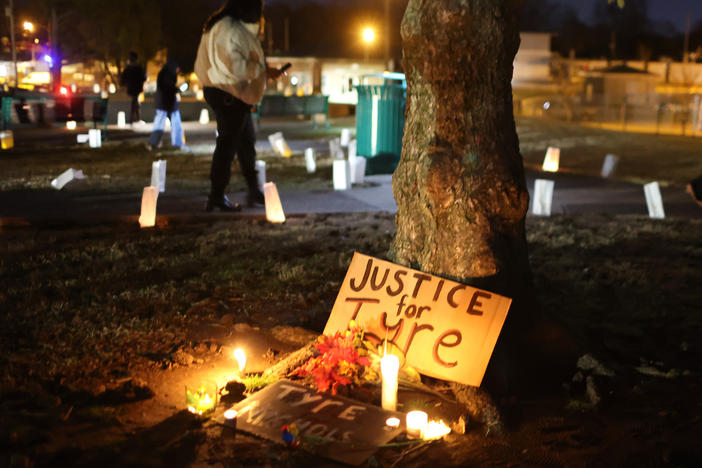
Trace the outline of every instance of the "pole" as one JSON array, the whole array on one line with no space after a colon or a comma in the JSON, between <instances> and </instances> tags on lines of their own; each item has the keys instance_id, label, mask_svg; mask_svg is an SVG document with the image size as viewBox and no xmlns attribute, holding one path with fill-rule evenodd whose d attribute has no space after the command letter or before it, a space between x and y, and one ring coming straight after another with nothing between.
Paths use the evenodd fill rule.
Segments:
<instances>
[{"instance_id":1,"label":"pole","mask_svg":"<svg viewBox=\"0 0 702 468\"><path fill-rule=\"evenodd\" d=\"M385 53L384 60L387 67L389 71L394 71L389 69L390 68L391 52L391 43L392 37L391 32L390 9L390 0L385 0L384 6L385 6L384 12L385 14Z\"/></svg>"},{"instance_id":2,"label":"pole","mask_svg":"<svg viewBox=\"0 0 702 468\"><path fill-rule=\"evenodd\" d=\"M274 39L273 32L273 23L271 18L271 21L267 22L266 26L267 46L267 55L269 56L273 54Z\"/></svg>"},{"instance_id":3,"label":"pole","mask_svg":"<svg viewBox=\"0 0 702 468\"><path fill-rule=\"evenodd\" d=\"M52 7L51 11L50 34L50 46L49 50L52 60L50 67L51 85L52 89L60 86L61 80L61 59L58 41L58 15L55 7Z\"/></svg>"},{"instance_id":4,"label":"pole","mask_svg":"<svg viewBox=\"0 0 702 468\"><path fill-rule=\"evenodd\" d=\"M689 47L690 27L691 14L688 10L686 17L686 29L684 38L683 61L683 63L688 63L689 59Z\"/></svg>"},{"instance_id":5,"label":"pole","mask_svg":"<svg viewBox=\"0 0 702 468\"><path fill-rule=\"evenodd\" d=\"M17 60L16 47L15 36L14 15L13 0L9 0L9 5L7 13L10 19L10 30L11 46L12 58L14 67L15 81L15 88L18 88L19 83L18 76Z\"/></svg>"}]
</instances>

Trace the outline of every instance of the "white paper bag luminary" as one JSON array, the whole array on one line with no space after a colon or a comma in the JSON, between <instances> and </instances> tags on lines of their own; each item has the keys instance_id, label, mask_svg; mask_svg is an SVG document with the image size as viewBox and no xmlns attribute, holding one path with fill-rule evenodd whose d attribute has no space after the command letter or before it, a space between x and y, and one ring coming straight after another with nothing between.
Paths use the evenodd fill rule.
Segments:
<instances>
[{"instance_id":1,"label":"white paper bag luminary","mask_svg":"<svg viewBox=\"0 0 702 468\"><path fill-rule=\"evenodd\" d=\"M665 215L662 198L660 191L659 183L657 181L644 185L644 190L649 217L656 219L664 219Z\"/></svg>"},{"instance_id":2,"label":"white paper bag luminary","mask_svg":"<svg viewBox=\"0 0 702 468\"><path fill-rule=\"evenodd\" d=\"M202 109L200 115L199 119L199 123L203 125L209 124L210 120L209 113L208 109Z\"/></svg>"},{"instance_id":3,"label":"white paper bag luminary","mask_svg":"<svg viewBox=\"0 0 702 468\"><path fill-rule=\"evenodd\" d=\"M160 193L165 192L166 172L167 161L163 160L159 160L152 163L151 187L157 187Z\"/></svg>"},{"instance_id":4,"label":"white paper bag luminary","mask_svg":"<svg viewBox=\"0 0 702 468\"><path fill-rule=\"evenodd\" d=\"M92 148L97 148L101 147L102 143L101 138L101 130L99 129L90 129L89 132L89 146Z\"/></svg>"},{"instance_id":5,"label":"white paper bag luminary","mask_svg":"<svg viewBox=\"0 0 702 468\"><path fill-rule=\"evenodd\" d=\"M255 164L255 168L257 172L257 176L258 186L259 190L263 191L263 188L266 182L266 161L257 160Z\"/></svg>"},{"instance_id":6,"label":"white paper bag luminary","mask_svg":"<svg viewBox=\"0 0 702 468\"><path fill-rule=\"evenodd\" d=\"M343 150L341 147L340 140L339 138L335 138L329 141L330 157L333 159L343 159L345 158Z\"/></svg>"},{"instance_id":7,"label":"white paper bag luminary","mask_svg":"<svg viewBox=\"0 0 702 468\"><path fill-rule=\"evenodd\" d=\"M613 154L607 154L604 161L601 172L601 177L608 178L612 176L615 172L619 161L619 157Z\"/></svg>"},{"instance_id":8,"label":"white paper bag luminary","mask_svg":"<svg viewBox=\"0 0 702 468\"><path fill-rule=\"evenodd\" d=\"M558 172L559 166L560 152L560 148L549 147L547 150L542 167L543 171L552 172Z\"/></svg>"},{"instance_id":9,"label":"white paper bag luminary","mask_svg":"<svg viewBox=\"0 0 702 468\"><path fill-rule=\"evenodd\" d=\"M357 157L352 161L350 162L351 174L351 184L364 184L364 179L367 160L365 157Z\"/></svg>"},{"instance_id":10,"label":"white paper bag luminary","mask_svg":"<svg viewBox=\"0 0 702 468\"><path fill-rule=\"evenodd\" d=\"M311 174L316 172L316 159L315 150L312 148L307 148L305 151L305 158L306 168L307 172Z\"/></svg>"},{"instance_id":11,"label":"white paper bag luminary","mask_svg":"<svg viewBox=\"0 0 702 468\"><path fill-rule=\"evenodd\" d=\"M119 111L117 117L117 123L119 128L125 128L126 126L126 113L123 111Z\"/></svg>"},{"instance_id":12,"label":"white paper bag luminary","mask_svg":"<svg viewBox=\"0 0 702 468\"><path fill-rule=\"evenodd\" d=\"M351 133L350 129L346 128L344 128L341 133L340 140L340 144L342 147L346 147L349 145L351 138Z\"/></svg>"},{"instance_id":13,"label":"white paper bag luminary","mask_svg":"<svg viewBox=\"0 0 702 468\"><path fill-rule=\"evenodd\" d=\"M349 162L344 159L337 159L333 161L333 184L334 190L347 190L351 188L351 171Z\"/></svg>"},{"instance_id":14,"label":"white paper bag luminary","mask_svg":"<svg viewBox=\"0 0 702 468\"><path fill-rule=\"evenodd\" d=\"M55 189L60 190L68 183L74 180L84 179L85 177L82 170L74 170L73 168L69 168L56 178L52 180L51 184Z\"/></svg>"},{"instance_id":15,"label":"white paper bag luminary","mask_svg":"<svg viewBox=\"0 0 702 468\"><path fill-rule=\"evenodd\" d=\"M144 187L143 191L141 207L141 213L139 219L140 228L153 227L155 224L158 193L158 187L148 186L150 187Z\"/></svg>"},{"instance_id":16,"label":"white paper bag luminary","mask_svg":"<svg viewBox=\"0 0 702 468\"><path fill-rule=\"evenodd\" d=\"M291 157L292 153L284 137L282 132L272 133L268 138L270 143L274 151L275 151L284 157Z\"/></svg>"},{"instance_id":17,"label":"white paper bag luminary","mask_svg":"<svg viewBox=\"0 0 702 468\"><path fill-rule=\"evenodd\" d=\"M265 201L265 208L267 220L272 223L281 223L285 222L285 216L276 186L273 182L268 182L264 184L263 189Z\"/></svg>"},{"instance_id":18,"label":"white paper bag luminary","mask_svg":"<svg viewBox=\"0 0 702 468\"><path fill-rule=\"evenodd\" d=\"M14 136L12 130L6 130L0 132L0 145L3 150L10 149L14 147Z\"/></svg>"},{"instance_id":19,"label":"white paper bag luminary","mask_svg":"<svg viewBox=\"0 0 702 468\"><path fill-rule=\"evenodd\" d=\"M533 215L550 216L551 214L551 210L554 186L555 185L554 181L539 179L535 179L534 192L532 211Z\"/></svg>"},{"instance_id":20,"label":"white paper bag luminary","mask_svg":"<svg viewBox=\"0 0 702 468\"><path fill-rule=\"evenodd\" d=\"M348 147L348 159L353 165L353 161L357 158L357 140L354 139L349 142Z\"/></svg>"}]
</instances>

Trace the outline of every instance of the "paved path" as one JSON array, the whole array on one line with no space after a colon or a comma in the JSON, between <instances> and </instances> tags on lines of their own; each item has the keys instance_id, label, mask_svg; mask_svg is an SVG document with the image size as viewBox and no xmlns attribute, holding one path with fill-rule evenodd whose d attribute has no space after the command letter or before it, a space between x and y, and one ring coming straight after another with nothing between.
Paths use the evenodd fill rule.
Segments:
<instances>
[{"instance_id":1,"label":"paved path","mask_svg":"<svg viewBox=\"0 0 702 468\"><path fill-rule=\"evenodd\" d=\"M69 185L64 190L22 191L0 192L0 224L64 224L121 220L136 221L140 208L141 192L99 192L74 189ZM528 190L533 193L534 178L555 180L552 214L570 214L597 213L647 215L647 210L642 185L591 177L561 173L546 173L527 171ZM395 212L396 206L392 193L390 175L367 176L364 187L355 187L347 191L281 191L280 195L286 215L291 216L312 213L338 213L380 211ZM264 208L246 209L240 213L204 213L205 193L169 190L159 196L158 215L173 217L189 217L264 216ZM677 188L662 188L666 216L702 218L702 208L693 202L688 194ZM214 147L214 124L204 125L186 123L185 127L189 145L198 146L200 150ZM301 151L310 146L322 151L329 147L321 138L306 138L288 139L293 151ZM146 138L151 126L145 125L135 132L122 130L110 133L118 138ZM30 134L32 138L39 137L43 142L66 138L65 131L41 133L33 130ZM282 128L286 135L295 133L303 125L309 127L308 123L293 122L275 123L275 129ZM265 136L272 131L270 127L261 130L257 147L262 150L271 150ZM232 200L243 202L244 193L232 193ZM23 145L22 138L18 138L18 147Z\"/></svg>"}]
</instances>

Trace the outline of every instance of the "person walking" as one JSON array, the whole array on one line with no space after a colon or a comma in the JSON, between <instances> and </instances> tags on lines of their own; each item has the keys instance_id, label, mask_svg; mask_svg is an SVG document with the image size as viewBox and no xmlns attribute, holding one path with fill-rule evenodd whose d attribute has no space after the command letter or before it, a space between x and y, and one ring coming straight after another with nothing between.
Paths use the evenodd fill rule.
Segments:
<instances>
[{"instance_id":1,"label":"person walking","mask_svg":"<svg viewBox=\"0 0 702 468\"><path fill-rule=\"evenodd\" d=\"M183 133L180 113L178 107L178 101L177 97L178 89L176 85L179 68L177 62L170 57L161 69L157 77L157 89L155 99L156 114L154 119L153 130L149 139L149 149L160 147L165 127L166 118L170 119L171 127L171 142L173 147L186 151L188 150L184 143Z\"/></svg>"},{"instance_id":2,"label":"person walking","mask_svg":"<svg viewBox=\"0 0 702 468\"><path fill-rule=\"evenodd\" d=\"M138 57L137 53L132 51L129 54L128 64L125 68L121 76L121 85L127 87L127 93L131 99L129 123L132 124L141 120L140 111L139 95L143 92L143 86L146 79L146 74L144 69L137 61Z\"/></svg>"},{"instance_id":3,"label":"person walking","mask_svg":"<svg viewBox=\"0 0 702 468\"><path fill-rule=\"evenodd\" d=\"M690 194L697 204L702 205L702 175L689 182L686 186L686 191Z\"/></svg>"},{"instance_id":4,"label":"person walking","mask_svg":"<svg viewBox=\"0 0 702 468\"><path fill-rule=\"evenodd\" d=\"M243 176L248 188L246 199L248 206L264 203L264 197L258 185L256 168L255 133L250 109L262 99L267 79L277 79L283 72L278 69L267 67L259 38L262 31L263 0L227 0L224 6L215 12L206 22L200 42L194 69L203 87L204 99L213 110L217 121L217 135L210 173L211 189L205 207L206 211L211 211L215 208L225 211L240 211L242 206L231 202L225 194L225 190L230 181L232 161L236 153Z\"/></svg>"}]
</instances>

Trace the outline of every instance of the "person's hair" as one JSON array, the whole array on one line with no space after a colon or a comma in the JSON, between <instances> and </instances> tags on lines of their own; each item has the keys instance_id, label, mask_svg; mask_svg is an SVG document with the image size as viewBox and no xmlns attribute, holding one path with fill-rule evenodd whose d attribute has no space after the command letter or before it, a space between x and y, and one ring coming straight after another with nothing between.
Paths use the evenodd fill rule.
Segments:
<instances>
[{"instance_id":1,"label":"person's hair","mask_svg":"<svg viewBox=\"0 0 702 468\"><path fill-rule=\"evenodd\" d=\"M263 9L263 0L227 0L225 4L211 15L206 22L204 28L205 32L210 30L217 22L225 17L229 17L235 20L240 20L247 23L255 23L259 21L262 15Z\"/></svg>"},{"instance_id":2,"label":"person's hair","mask_svg":"<svg viewBox=\"0 0 702 468\"><path fill-rule=\"evenodd\" d=\"M136 52L132 51L130 51L129 54L129 61L133 63L134 63L137 61L138 55Z\"/></svg>"}]
</instances>

